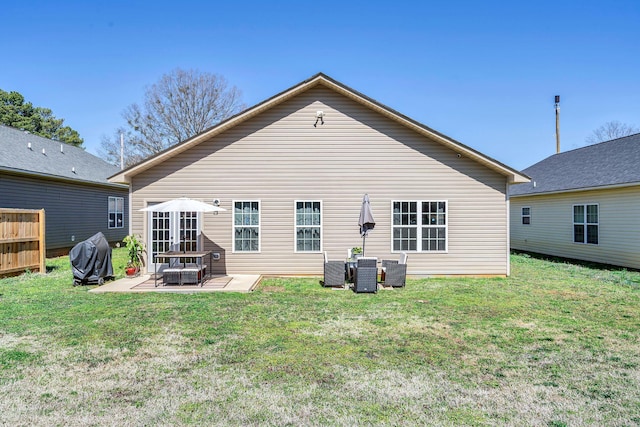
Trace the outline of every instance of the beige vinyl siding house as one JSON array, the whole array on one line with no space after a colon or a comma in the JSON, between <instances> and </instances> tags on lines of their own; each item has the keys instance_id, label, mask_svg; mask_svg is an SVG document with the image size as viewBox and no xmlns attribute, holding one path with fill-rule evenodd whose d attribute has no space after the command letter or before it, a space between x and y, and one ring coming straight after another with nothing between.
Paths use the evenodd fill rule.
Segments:
<instances>
[{"instance_id":1,"label":"beige vinyl siding house","mask_svg":"<svg viewBox=\"0 0 640 427\"><path fill-rule=\"evenodd\" d=\"M554 155L523 171L532 178L532 183L513 186L511 190L511 245L512 249L640 269L640 170L640 134L627 137Z\"/></svg>"},{"instance_id":2,"label":"beige vinyl siding house","mask_svg":"<svg viewBox=\"0 0 640 427\"><path fill-rule=\"evenodd\" d=\"M325 250L331 259L345 259L349 248L363 245L357 222L363 196L369 194L376 225L367 238L365 255L396 260L403 251L409 252L408 274L416 275L505 275L509 273L508 214L507 189L510 182L525 182L527 177L356 92L322 74L318 75L252 108L181 144L112 177L112 182L130 182L131 213L131 232L141 235L152 248L159 222L153 214L138 211L150 204L184 196L212 203L217 198L226 212L198 215L199 247L220 254L220 259L212 264L215 273L251 273L269 275L322 275L322 254ZM440 211L439 224L428 224L431 202ZM180 226L176 225L164 236L176 242ZM416 220L418 224L393 224L394 217L401 222L404 208L404 219ZM174 218L164 222L176 224L181 220ZM319 110L323 113L322 121L317 118Z\"/></svg>"},{"instance_id":3,"label":"beige vinyl siding house","mask_svg":"<svg viewBox=\"0 0 640 427\"><path fill-rule=\"evenodd\" d=\"M640 228L638 224L640 216L640 186L633 187L554 194L543 197L514 197L511 201L511 246L515 249L563 257L635 268L640 268ZM596 205L598 211L597 234L597 244L584 242L574 242L574 231L573 206ZM521 207L531 207L531 224L526 226L521 223Z\"/></svg>"}]
</instances>

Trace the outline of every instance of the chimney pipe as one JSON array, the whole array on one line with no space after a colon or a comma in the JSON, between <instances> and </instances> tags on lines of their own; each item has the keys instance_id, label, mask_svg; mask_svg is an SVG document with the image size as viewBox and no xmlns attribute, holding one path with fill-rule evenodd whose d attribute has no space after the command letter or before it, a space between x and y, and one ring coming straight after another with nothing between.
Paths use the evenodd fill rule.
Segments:
<instances>
[{"instance_id":1,"label":"chimney pipe","mask_svg":"<svg viewBox=\"0 0 640 427\"><path fill-rule=\"evenodd\" d=\"M560 101L560 96L556 94L555 99L555 105L556 127L556 153L560 153L560 105L559 107Z\"/></svg>"}]
</instances>

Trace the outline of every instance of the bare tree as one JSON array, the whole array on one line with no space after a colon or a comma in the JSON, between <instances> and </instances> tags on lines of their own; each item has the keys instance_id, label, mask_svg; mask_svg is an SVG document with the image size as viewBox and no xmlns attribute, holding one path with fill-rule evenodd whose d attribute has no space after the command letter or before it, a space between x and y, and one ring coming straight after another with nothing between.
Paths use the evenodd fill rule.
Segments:
<instances>
[{"instance_id":1,"label":"bare tree","mask_svg":"<svg viewBox=\"0 0 640 427\"><path fill-rule=\"evenodd\" d=\"M127 124L125 143L127 153L125 163L128 166L200 133L245 108L241 100L241 91L234 86L230 86L223 76L191 70L186 71L178 68L162 76L160 80L146 89L142 106L136 103L130 105L122 112ZM120 139L121 128L115 138L103 138L102 145L103 152L111 163L119 165ZM117 159L113 156L118 152Z\"/></svg>"},{"instance_id":2,"label":"bare tree","mask_svg":"<svg viewBox=\"0 0 640 427\"><path fill-rule=\"evenodd\" d=\"M145 157L136 151L137 146L134 142L135 138L131 131L128 130L123 127L119 127L114 133L112 137L103 136L101 140L101 148L98 152L104 160L116 166L120 166L121 157L120 153L121 147L120 139L122 134L124 141L124 151L123 155L124 159L124 167L128 167L145 159Z\"/></svg>"},{"instance_id":3,"label":"bare tree","mask_svg":"<svg viewBox=\"0 0 640 427\"><path fill-rule=\"evenodd\" d=\"M594 144L634 134L640 132L640 129L630 125L616 121L610 121L595 129L585 140L588 145Z\"/></svg>"}]
</instances>

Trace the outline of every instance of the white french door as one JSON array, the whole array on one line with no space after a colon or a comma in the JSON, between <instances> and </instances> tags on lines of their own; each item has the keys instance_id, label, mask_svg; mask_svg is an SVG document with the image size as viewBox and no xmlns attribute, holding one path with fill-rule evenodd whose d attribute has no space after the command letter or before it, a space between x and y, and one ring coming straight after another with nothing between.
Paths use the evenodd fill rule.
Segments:
<instances>
[{"instance_id":1,"label":"white french door","mask_svg":"<svg viewBox=\"0 0 640 427\"><path fill-rule=\"evenodd\" d=\"M196 212L149 212L148 222L149 226L147 247L148 257L147 264L149 273L160 272L169 267L168 260L159 259L155 263L155 254L171 251L197 251L200 247L201 234L200 225L200 214Z\"/></svg>"}]
</instances>

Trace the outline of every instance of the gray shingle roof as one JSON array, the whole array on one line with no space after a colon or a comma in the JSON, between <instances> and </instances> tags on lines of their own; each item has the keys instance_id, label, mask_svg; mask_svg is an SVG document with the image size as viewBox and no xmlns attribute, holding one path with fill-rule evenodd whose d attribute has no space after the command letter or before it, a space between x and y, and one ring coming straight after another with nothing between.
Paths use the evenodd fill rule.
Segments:
<instances>
[{"instance_id":1,"label":"gray shingle roof","mask_svg":"<svg viewBox=\"0 0 640 427\"><path fill-rule=\"evenodd\" d=\"M636 183L640 184L640 133L553 155L521 171L532 178L531 183L511 185L509 192L511 196L525 195L621 185Z\"/></svg>"},{"instance_id":2,"label":"gray shingle roof","mask_svg":"<svg viewBox=\"0 0 640 427\"><path fill-rule=\"evenodd\" d=\"M48 139L14 128L0 125L0 169L9 170L24 173L43 175L81 181L109 184L107 178L117 172L118 168L91 154L80 148Z\"/></svg>"}]
</instances>

